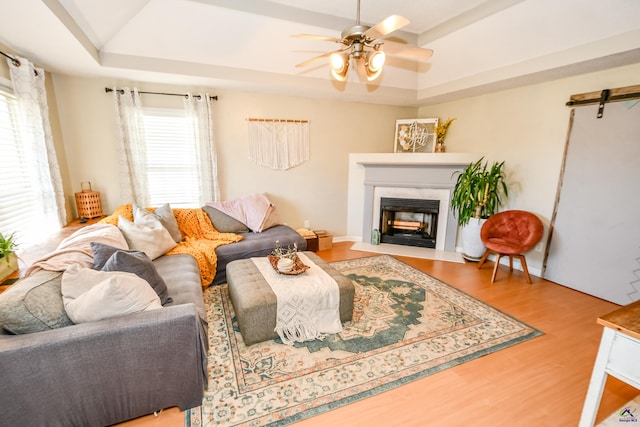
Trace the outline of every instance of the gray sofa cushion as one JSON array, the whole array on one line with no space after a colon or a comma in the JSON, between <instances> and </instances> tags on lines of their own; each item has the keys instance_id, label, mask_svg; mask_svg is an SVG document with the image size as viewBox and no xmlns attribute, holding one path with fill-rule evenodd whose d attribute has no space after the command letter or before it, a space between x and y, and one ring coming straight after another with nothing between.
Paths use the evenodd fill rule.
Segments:
<instances>
[{"instance_id":1,"label":"gray sofa cushion","mask_svg":"<svg viewBox=\"0 0 640 427\"><path fill-rule=\"evenodd\" d=\"M173 239L177 242L183 241L183 237L180 230L176 219L174 215L173 211L168 203L156 209L153 213L161 222L164 227L168 230Z\"/></svg>"},{"instance_id":2,"label":"gray sofa cushion","mask_svg":"<svg viewBox=\"0 0 640 427\"><path fill-rule=\"evenodd\" d=\"M215 208L204 205L202 208L209 217L215 229L220 232L229 233L243 233L249 231L248 227L243 223Z\"/></svg>"},{"instance_id":3,"label":"gray sofa cushion","mask_svg":"<svg viewBox=\"0 0 640 427\"><path fill-rule=\"evenodd\" d=\"M41 270L17 282L0 295L0 324L9 332L16 334L25 334L49 330L66 326L73 325L64 308L61 291L61 272L54 272Z\"/></svg>"},{"instance_id":4,"label":"gray sofa cushion","mask_svg":"<svg viewBox=\"0 0 640 427\"><path fill-rule=\"evenodd\" d=\"M116 250L108 259L100 270L105 272L114 271L133 273L148 282L159 297L163 306L171 300L168 295L167 285L163 279L158 273L151 259L145 253L138 251L130 251Z\"/></svg>"},{"instance_id":5,"label":"gray sofa cushion","mask_svg":"<svg viewBox=\"0 0 640 427\"><path fill-rule=\"evenodd\" d=\"M190 303L194 303L203 320L205 319L205 311L198 264L195 258L188 254L178 254L174 255L167 255L160 257L152 262L160 275L166 282L172 301L166 304L166 307ZM194 286L193 283L198 283L198 286Z\"/></svg>"},{"instance_id":6,"label":"gray sofa cushion","mask_svg":"<svg viewBox=\"0 0 640 427\"><path fill-rule=\"evenodd\" d=\"M127 250L108 245L101 243L95 242L91 242L90 245L93 251L93 269L97 270L101 270L112 255L117 251L127 251ZM128 252L137 252L135 251L131 250Z\"/></svg>"},{"instance_id":7,"label":"gray sofa cushion","mask_svg":"<svg viewBox=\"0 0 640 427\"><path fill-rule=\"evenodd\" d=\"M296 244L299 252L306 250L306 240L298 233L289 226L280 224L270 228L260 233L246 232L248 233L241 233L243 240L226 245L219 246L215 250L217 257L217 261L216 274L212 284L217 285L226 282L226 268L227 264L235 260L266 256L273 250L277 240L283 247L287 247Z\"/></svg>"}]
</instances>

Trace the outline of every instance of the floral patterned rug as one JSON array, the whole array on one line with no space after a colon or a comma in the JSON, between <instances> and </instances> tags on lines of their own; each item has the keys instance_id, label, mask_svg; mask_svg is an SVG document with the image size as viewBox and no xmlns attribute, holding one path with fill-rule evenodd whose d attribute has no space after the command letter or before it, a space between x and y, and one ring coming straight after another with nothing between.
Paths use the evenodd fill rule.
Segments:
<instances>
[{"instance_id":1,"label":"floral patterned rug","mask_svg":"<svg viewBox=\"0 0 640 427\"><path fill-rule=\"evenodd\" d=\"M388 255L382 255L330 263L333 267L352 280L356 287L353 322L345 323L342 334L328 335L324 339L288 346L277 339L245 347L239 331L226 285L208 288L204 293L209 325L209 391L205 392L202 406L185 412L185 426L283 426L370 396L535 337L541 332L442 282Z\"/></svg>"}]
</instances>

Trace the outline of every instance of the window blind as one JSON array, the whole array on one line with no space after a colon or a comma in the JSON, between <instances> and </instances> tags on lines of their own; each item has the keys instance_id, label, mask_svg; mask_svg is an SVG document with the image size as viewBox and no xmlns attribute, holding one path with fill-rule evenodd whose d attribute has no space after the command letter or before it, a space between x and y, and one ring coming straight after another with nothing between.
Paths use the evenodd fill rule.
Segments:
<instances>
[{"instance_id":1,"label":"window blind","mask_svg":"<svg viewBox=\"0 0 640 427\"><path fill-rule=\"evenodd\" d=\"M197 207L199 196L197 153L193 127L183 110L158 108L144 108L144 125L146 149L146 160L149 197L152 206L158 206L169 202L172 207Z\"/></svg>"},{"instance_id":2,"label":"window blind","mask_svg":"<svg viewBox=\"0 0 640 427\"><path fill-rule=\"evenodd\" d=\"M12 94L0 88L0 154L0 182L2 186L0 193L0 233L6 236L15 233L18 244L22 248L36 242L41 236L41 231L37 225L39 220L38 215L39 210L34 195L34 189L29 173L30 167L27 154L20 142L18 125L17 104Z\"/></svg>"}]
</instances>

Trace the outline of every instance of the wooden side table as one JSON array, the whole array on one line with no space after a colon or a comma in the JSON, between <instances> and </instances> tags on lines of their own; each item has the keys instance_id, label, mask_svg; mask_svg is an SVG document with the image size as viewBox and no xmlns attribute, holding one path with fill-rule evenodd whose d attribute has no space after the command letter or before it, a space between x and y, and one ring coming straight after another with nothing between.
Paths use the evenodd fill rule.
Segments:
<instances>
[{"instance_id":1,"label":"wooden side table","mask_svg":"<svg viewBox=\"0 0 640 427\"><path fill-rule=\"evenodd\" d=\"M590 383L584 404L579 427L586 427L594 425L607 376L611 375L640 390L640 300L599 318L597 322L604 326L602 338L594 366Z\"/></svg>"}]
</instances>

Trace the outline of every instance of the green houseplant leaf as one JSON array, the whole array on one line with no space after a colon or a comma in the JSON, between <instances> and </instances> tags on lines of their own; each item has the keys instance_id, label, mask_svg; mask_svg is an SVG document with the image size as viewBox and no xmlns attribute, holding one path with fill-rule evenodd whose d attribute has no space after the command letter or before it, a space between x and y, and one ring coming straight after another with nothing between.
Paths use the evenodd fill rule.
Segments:
<instances>
[{"instance_id":1,"label":"green houseplant leaf","mask_svg":"<svg viewBox=\"0 0 640 427\"><path fill-rule=\"evenodd\" d=\"M9 237L5 237L0 233L0 259L8 260L8 256L12 253L14 253L17 248L17 246L14 233L8 236Z\"/></svg>"},{"instance_id":2,"label":"green houseplant leaf","mask_svg":"<svg viewBox=\"0 0 640 427\"><path fill-rule=\"evenodd\" d=\"M489 167L483 157L476 162L470 164L458 175L452 195L451 207L458 220L458 225L462 226L467 225L471 218L486 218L496 213L502 204L504 197L508 197L508 191L506 183L506 176L504 170L504 162L495 162Z\"/></svg>"}]
</instances>

